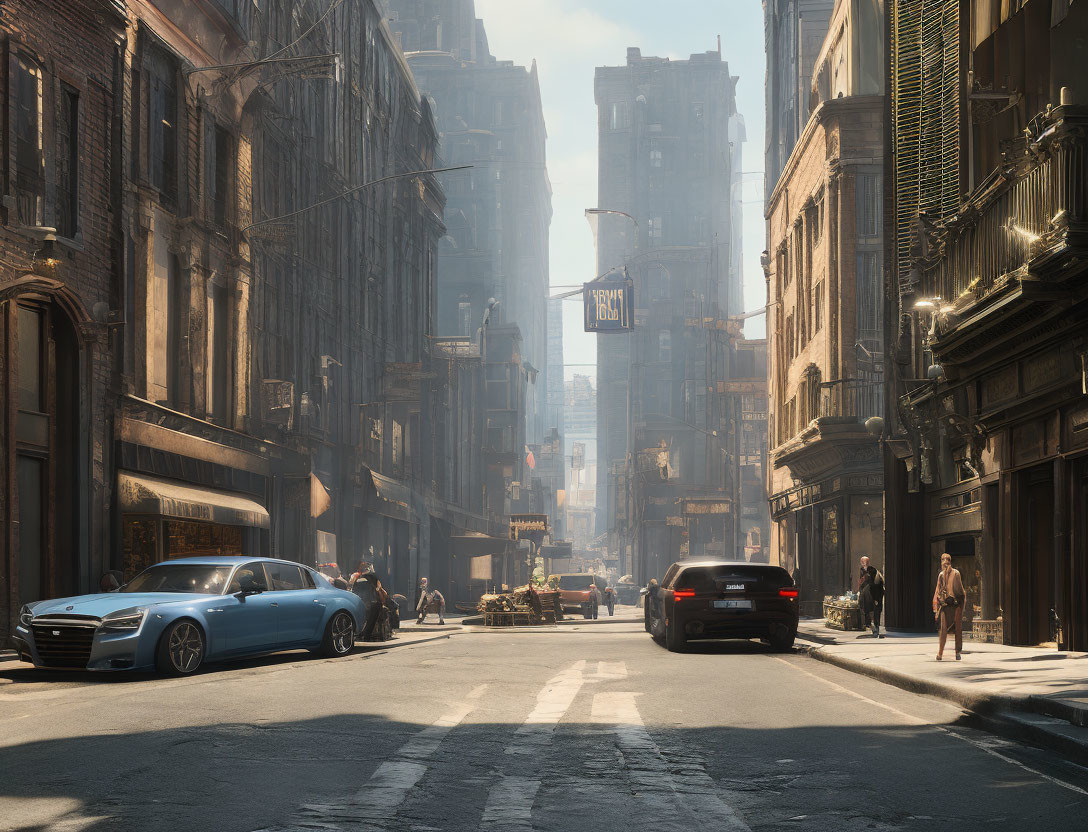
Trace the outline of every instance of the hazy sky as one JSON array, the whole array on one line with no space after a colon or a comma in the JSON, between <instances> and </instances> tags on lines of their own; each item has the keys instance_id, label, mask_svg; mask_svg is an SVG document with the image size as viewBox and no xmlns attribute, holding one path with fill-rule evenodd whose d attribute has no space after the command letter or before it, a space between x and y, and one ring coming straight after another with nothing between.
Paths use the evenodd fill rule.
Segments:
<instances>
[{"instance_id":1,"label":"hazy sky","mask_svg":"<svg viewBox=\"0 0 1088 832\"><path fill-rule=\"evenodd\" d=\"M593 243L583 209L596 206L597 160L597 123L593 92L594 68L603 65L624 65L628 46L639 46L643 54L686 60L691 53L716 49L716 35L721 34L723 57L732 75L738 76L738 109L746 121L747 141L743 148L744 171L763 171L764 100L763 85L765 70L761 0L481 0L476 0L476 15L485 21L491 52L499 59L526 65L537 60L548 139L548 168L553 190L550 273L552 285L580 284L594 277ZM746 310L763 306L765 287L758 257L764 246L761 180L748 176L745 187L744 288ZM581 298L565 303L564 347L567 365L596 362L595 336L582 332ZM745 329L749 337L762 337L763 318L755 318ZM593 374L593 368L568 366L566 374Z\"/></svg>"}]
</instances>

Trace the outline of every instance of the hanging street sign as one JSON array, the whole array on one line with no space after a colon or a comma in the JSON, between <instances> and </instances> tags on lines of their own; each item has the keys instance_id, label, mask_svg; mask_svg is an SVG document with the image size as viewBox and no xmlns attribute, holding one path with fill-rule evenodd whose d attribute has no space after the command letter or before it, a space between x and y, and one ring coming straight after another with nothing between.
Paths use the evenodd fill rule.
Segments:
<instances>
[{"instance_id":1,"label":"hanging street sign","mask_svg":"<svg viewBox=\"0 0 1088 832\"><path fill-rule=\"evenodd\" d=\"M620 280L610 280L604 279L586 283L583 290L585 331L602 333L613 332L629 332L633 327L634 297L633 282L628 276Z\"/></svg>"}]
</instances>

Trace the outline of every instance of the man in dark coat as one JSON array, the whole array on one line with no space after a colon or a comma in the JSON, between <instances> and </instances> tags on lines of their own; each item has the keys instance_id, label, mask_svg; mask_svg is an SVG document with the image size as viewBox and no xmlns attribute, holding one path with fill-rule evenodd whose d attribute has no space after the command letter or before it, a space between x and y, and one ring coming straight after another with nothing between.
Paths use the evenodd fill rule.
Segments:
<instances>
[{"instance_id":1,"label":"man in dark coat","mask_svg":"<svg viewBox=\"0 0 1088 832\"><path fill-rule=\"evenodd\" d=\"M882 615L885 590L884 578L881 572L870 564L870 559L863 555L860 559L860 570L858 590L859 602L864 618L864 626L871 628L873 636L883 638L884 636L880 631L880 623Z\"/></svg>"}]
</instances>

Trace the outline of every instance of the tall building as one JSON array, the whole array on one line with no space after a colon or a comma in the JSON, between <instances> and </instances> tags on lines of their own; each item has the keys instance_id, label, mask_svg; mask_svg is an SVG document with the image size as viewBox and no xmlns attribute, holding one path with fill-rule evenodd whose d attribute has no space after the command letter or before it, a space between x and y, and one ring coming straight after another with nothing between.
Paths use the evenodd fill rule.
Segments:
<instances>
[{"instance_id":1,"label":"tall building","mask_svg":"<svg viewBox=\"0 0 1088 832\"><path fill-rule=\"evenodd\" d=\"M683 62L643 56L638 48L629 48L624 66L597 68L594 86L599 116L599 209L598 235L598 274L626 270L635 285L635 328L629 333L598 336L598 510L610 553L619 553L620 569L642 580L660 575L667 564L681 555L736 555L741 542L736 501L739 478L734 394L718 386L729 378L739 326L728 317L742 312L741 279L733 253L738 244L733 184L737 147L729 141L741 137L734 93L737 81L717 51L693 55Z\"/></svg>"},{"instance_id":2,"label":"tall building","mask_svg":"<svg viewBox=\"0 0 1088 832\"><path fill-rule=\"evenodd\" d=\"M565 459L569 461L569 476L567 488L567 529L576 550L584 551L596 535L597 411L596 393L591 377L576 373L566 384L564 425Z\"/></svg>"},{"instance_id":3,"label":"tall building","mask_svg":"<svg viewBox=\"0 0 1088 832\"><path fill-rule=\"evenodd\" d=\"M1071 650L1088 650L1088 406L1088 279L1088 46L1088 6L1067 2L961 3L896 0L890 4L892 157L890 238L895 254L885 293L894 303L886 319L890 377L885 418L889 623L924 627L941 553L950 554L966 585L965 625L977 639L1016 644L1054 643Z\"/></svg>"},{"instance_id":4,"label":"tall building","mask_svg":"<svg viewBox=\"0 0 1088 832\"><path fill-rule=\"evenodd\" d=\"M766 107L765 190L769 200L790 155L808 120L812 85L812 71L828 28L835 0L764 0L765 44L767 62L765 91ZM880 0L862 0L875 5Z\"/></svg>"},{"instance_id":5,"label":"tall building","mask_svg":"<svg viewBox=\"0 0 1088 832\"><path fill-rule=\"evenodd\" d=\"M437 323L441 335L471 335L478 330L491 298L499 302L504 322L518 327L522 337L522 357L529 371L526 436L531 443L541 442L550 428L547 405L548 323L547 297L551 190L546 168L546 135L535 63L529 68L498 60L490 53L483 22L476 19L472 0L390 0L389 24L399 37L416 80L435 110L440 137L440 153L445 166L469 165L473 168L441 176L447 197L445 216L447 232L439 248Z\"/></svg>"},{"instance_id":6,"label":"tall building","mask_svg":"<svg viewBox=\"0 0 1088 832\"><path fill-rule=\"evenodd\" d=\"M766 485L771 509L771 560L801 575L801 604L817 615L824 595L841 593L854 585L859 556L869 555L877 567L884 567L883 485L877 437L866 427L866 420L883 413L883 207L884 87L881 75L883 19L868 4L839 0L812 72L812 111L767 203L768 254L764 263L768 282L769 460Z\"/></svg>"},{"instance_id":7,"label":"tall building","mask_svg":"<svg viewBox=\"0 0 1088 832\"><path fill-rule=\"evenodd\" d=\"M563 337L563 299L548 299L547 306L547 368L546 377L547 409L545 415L545 424L549 429L556 428L561 436L565 434L566 389L565 385Z\"/></svg>"}]
</instances>

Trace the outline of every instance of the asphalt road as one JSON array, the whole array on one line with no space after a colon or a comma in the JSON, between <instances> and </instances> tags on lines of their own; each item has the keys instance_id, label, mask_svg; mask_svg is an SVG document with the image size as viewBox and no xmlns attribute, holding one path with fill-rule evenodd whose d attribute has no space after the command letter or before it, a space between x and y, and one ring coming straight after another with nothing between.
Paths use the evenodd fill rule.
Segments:
<instances>
[{"instance_id":1,"label":"asphalt road","mask_svg":"<svg viewBox=\"0 0 1088 832\"><path fill-rule=\"evenodd\" d=\"M300 653L220 668L183 680L0 670L0 829L40 830L363 830L551 830L566 832L707 830L1059 830L1088 829L1088 771L1037 750L1000 740L966 726L955 706L892 688L797 654L774 656L756 643L727 643L680 655L667 653L633 624L565 627L557 631L458 633L447 639L336 660L313 659Z\"/></svg>"}]
</instances>

